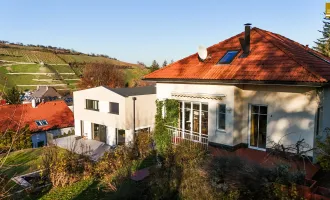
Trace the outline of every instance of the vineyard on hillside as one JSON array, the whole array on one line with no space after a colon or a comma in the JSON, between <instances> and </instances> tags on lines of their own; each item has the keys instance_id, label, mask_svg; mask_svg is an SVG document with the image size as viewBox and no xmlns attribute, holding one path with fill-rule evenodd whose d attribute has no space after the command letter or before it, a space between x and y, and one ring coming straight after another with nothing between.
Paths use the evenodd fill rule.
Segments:
<instances>
[{"instance_id":1,"label":"vineyard on hillside","mask_svg":"<svg viewBox=\"0 0 330 200\"><path fill-rule=\"evenodd\" d=\"M85 63L96 62L103 62L119 66L124 70L127 86L134 86L144 75L148 73L147 69L136 64L127 63L104 55L92 54L85 54L78 52L60 49L35 46L27 46L12 44L6 44L0 43L0 92L3 90L4 86L8 87L17 86L20 90L34 89L39 85L47 85L52 86L59 90L77 90L77 85L80 80Z\"/></svg>"},{"instance_id":2,"label":"vineyard on hillside","mask_svg":"<svg viewBox=\"0 0 330 200\"><path fill-rule=\"evenodd\" d=\"M1 48L0 49L0 60L4 60L20 62L40 63L42 62L52 64L66 64L66 62L64 61L59 57L55 54L50 52L34 51L32 51L21 49Z\"/></svg>"}]
</instances>

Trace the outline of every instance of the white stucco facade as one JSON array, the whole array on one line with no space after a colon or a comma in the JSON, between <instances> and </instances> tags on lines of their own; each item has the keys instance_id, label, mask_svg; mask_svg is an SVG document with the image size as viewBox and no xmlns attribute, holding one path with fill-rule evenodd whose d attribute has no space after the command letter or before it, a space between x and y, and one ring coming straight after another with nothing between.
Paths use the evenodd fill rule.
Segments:
<instances>
[{"instance_id":1,"label":"white stucco facade","mask_svg":"<svg viewBox=\"0 0 330 200\"><path fill-rule=\"evenodd\" d=\"M92 123L106 126L106 144L111 145L116 145L117 141L117 130L125 130L125 143L131 143L133 136L133 103L132 96L123 96L101 86L102 87L98 87L74 92L73 96L74 102L75 132L76 136L84 136L89 139L93 139L92 128ZM141 95L133 96L137 98L136 102L135 117L136 117L135 124L136 130L141 128L148 127L152 130L153 129L154 119L156 107L155 102L156 98L156 94L149 94L145 95ZM86 99L98 101L99 110L92 110L86 109ZM119 114L110 113L110 102L119 103Z\"/></svg>"},{"instance_id":2,"label":"white stucco facade","mask_svg":"<svg viewBox=\"0 0 330 200\"><path fill-rule=\"evenodd\" d=\"M315 131L317 110L320 105L320 99L315 87L297 86L263 85L264 86L249 85L217 85L197 84L157 83L157 99L175 99L190 102L202 102L208 104L208 139L210 143L232 146L238 145L243 143L249 145L250 123L250 105L262 105L267 107L267 143L265 149L271 147L268 141L273 141L277 142L280 140L285 145L293 144L302 138L310 147L314 147L315 139ZM217 108L218 104L226 104L226 110L225 130L217 130ZM196 98L172 96L173 93L192 94L196 94ZM198 94L214 96L225 96L219 99L198 98ZM323 102L329 102L330 90L327 94L325 91ZM323 119L323 127L329 127L330 124L325 120L326 116ZM324 106L324 110L330 109L329 106ZM325 115L330 112L323 112ZM308 155L312 156L312 152Z\"/></svg>"}]
</instances>

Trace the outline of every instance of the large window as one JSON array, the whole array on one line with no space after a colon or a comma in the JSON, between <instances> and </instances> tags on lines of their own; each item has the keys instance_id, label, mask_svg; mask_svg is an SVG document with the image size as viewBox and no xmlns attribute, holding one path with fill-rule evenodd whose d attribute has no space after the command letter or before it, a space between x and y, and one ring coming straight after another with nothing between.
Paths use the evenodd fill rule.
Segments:
<instances>
[{"instance_id":1,"label":"large window","mask_svg":"<svg viewBox=\"0 0 330 200\"><path fill-rule=\"evenodd\" d=\"M218 104L217 113L217 129L220 130L225 130L226 128L226 105L224 104Z\"/></svg>"},{"instance_id":2,"label":"large window","mask_svg":"<svg viewBox=\"0 0 330 200\"><path fill-rule=\"evenodd\" d=\"M111 114L115 114L119 115L119 103L111 102L110 103L110 112Z\"/></svg>"},{"instance_id":3,"label":"large window","mask_svg":"<svg viewBox=\"0 0 330 200\"><path fill-rule=\"evenodd\" d=\"M205 135L208 135L208 104L202 104L201 120L201 133Z\"/></svg>"},{"instance_id":4,"label":"large window","mask_svg":"<svg viewBox=\"0 0 330 200\"><path fill-rule=\"evenodd\" d=\"M94 110L98 111L99 109L99 101L95 100L86 99L86 109L93 110Z\"/></svg>"},{"instance_id":5,"label":"large window","mask_svg":"<svg viewBox=\"0 0 330 200\"><path fill-rule=\"evenodd\" d=\"M191 121L192 116L190 115L192 114L191 111L191 102L184 102L184 128L185 130L189 130L190 132L191 128L191 124L192 120Z\"/></svg>"},{"instance_id":6,"label":"large window","mask_svg":"<svg viewBox=\"0 0 330 200\"><path fill-rule=\"evenodd\" d=\"M251 105L250 108L250 140L249 144L251 148L252 147L264 149L266 148L267 126L267 115L268 111L267 110L267 106L261 105Z\"/></svg>"},{"instance_id":7,"label":"large window","mask_svg":"<svg viewBox=\"0 0 330 200\"><path fill-rule=\"evenodd\" d=\"M208 104L206 103L194 102L181 101L183 102L180 102L180 106L179 111L180 111L179 116L179 128L183 130L183 131L187 131L200 134L199 133L207 135L208 133Z\"/></svg>"}]
</instances>

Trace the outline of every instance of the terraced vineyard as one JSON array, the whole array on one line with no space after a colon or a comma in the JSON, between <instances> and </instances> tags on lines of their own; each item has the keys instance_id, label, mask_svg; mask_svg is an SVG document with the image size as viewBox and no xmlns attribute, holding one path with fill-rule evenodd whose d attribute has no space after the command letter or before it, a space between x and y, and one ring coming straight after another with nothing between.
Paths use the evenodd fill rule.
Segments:
<instances>
[{"instance_id":1,"label":"terraced vineyard","mask_svg":"<svg viewBox=\"0 0 330 200\"><path fill-rule=\"evenodd\" d=\"M0 48L0 60L4 60L20 62L40 63L42 62L52 64L66 64L66 62L64 61L59 57L55 54L50 52L34 51L27 50L16 48Z\"/></svg>"},{"instance_id":2,"label":"terraced vineyard","mask_svg":"<svg viewBox=\"0 0 330 200\"><path fill-rule=\"evenodd\" d=\"M82 72L74 68L70 67L70 63L104 62L114 64L123 67L126 76L126 80L130 86L132 85L144 75L148 73L148 70L141 67L135 64L126 63L121 61L100 56L91 56L81 53L68 53L58 52L55 50L42 47L34 47L6 44L0 44L0 93L6 85L6 87L18 86L21 90L30 89L34 89L39 85L46 85L53 86L59 90L77 90L76 86L80 79L79 76Z\"/></svg>"},{"instance_id":3,"label":"terraced vineyard","mask_svg":"<svg viewBox=\"0 0 330 200\"><path fill-rule=\"evenodd\" d=\"M59 90L72 90L76 89L76 84L80 79L74 73L67 65L57 65L55 69L57 71L55 72L46 65L34 64L13 64L15 65L0 66L0 84L1 90L4 85L7 87L11 87L15 85L23 90L28 89L35 89L37 85L46 85L53 86ZM59 77L55 76L59 73Z\"/></svg>"}]
</instances>

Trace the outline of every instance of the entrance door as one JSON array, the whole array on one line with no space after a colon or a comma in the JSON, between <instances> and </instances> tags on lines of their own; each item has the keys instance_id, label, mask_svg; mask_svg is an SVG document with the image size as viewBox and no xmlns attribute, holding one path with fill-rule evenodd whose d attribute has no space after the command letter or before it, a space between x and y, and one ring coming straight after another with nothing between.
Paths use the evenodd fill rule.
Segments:
<instances>
[{"instance_id":1,"label":"entrance door","mask_svg":"<svg viewBox=\"0 0 330 200\"><path fill-rule=\"evenodd\" d=\"M97 124L95 124L93 122L92 127L93 135L93 139L98 141L106 143L106 126Z\"/></svg>"},{"instance_id":2,"label":"entrance door","mask_svg":"<svg viewBox=\"0 0 330 200\"><path fill-rule=\"evenodd\" d=\"M117 140L117 145L124 145L125 143L125 130L120 130L116 129L116 134L117 132L116 137L117 135L116 142Z\"/></svg>"},{"instance_id":3,"label":"entrance door","mask_svg":"<svg viewBox=\"0 0 330 200\"><path fill-rule=\"evenodd\" d=\"M251 105L250 108L250 122L249 127L250 125L249 143L249 147L258 149L263 150L267 149L266 148L267 127L267 106L261 105Z\"/></svg>"}]
</instances>

